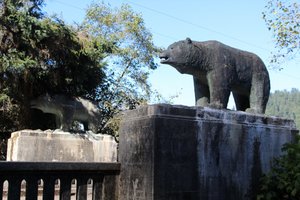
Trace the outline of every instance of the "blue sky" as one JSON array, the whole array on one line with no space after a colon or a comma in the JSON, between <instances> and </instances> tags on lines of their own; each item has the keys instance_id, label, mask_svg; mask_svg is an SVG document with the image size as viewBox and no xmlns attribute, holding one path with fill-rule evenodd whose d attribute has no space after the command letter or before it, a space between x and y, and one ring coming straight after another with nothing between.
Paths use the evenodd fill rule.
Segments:
<instances>
[{"instance_id":1,"label":"blue sky","mask_svg":"<svg viewBox=\"0 0 300 200\"><path fill-rule=\"evenodd\" d=\"M146 26L153 35L155 45L165 48L173 42L189 37L193 40L199 41L212 40L217 40L228 45L244 50L252 52L260 56L268 67L271 55L270 52L274 50L274 44L272 36L268 30L262 17L262 13L266 4L266 0L184 0L127 0L104 0L105 3L109 3L112 7L119 6L123 3L129 4L135 12L139 13L143 16ZM179 97L174 100L174 104L179 104L191 106L194 105L194 92L192 76L188 75L182 75L169 65L159 65L159 68L152 73L150 79L153 88L157 90L166 98L178 93ZM76 22L81 22L85 14L85 10L92 1L88 0L46 0L44 10L49 14L57 14L70 24ZM295 88L299 88L300 76L296 61L291 61L284 64L284 69L280 71L269 68L269 72L271 81L271 91ZM231 102L228 107L232 108L233 103Z\"/></svg>"}]
</instances>

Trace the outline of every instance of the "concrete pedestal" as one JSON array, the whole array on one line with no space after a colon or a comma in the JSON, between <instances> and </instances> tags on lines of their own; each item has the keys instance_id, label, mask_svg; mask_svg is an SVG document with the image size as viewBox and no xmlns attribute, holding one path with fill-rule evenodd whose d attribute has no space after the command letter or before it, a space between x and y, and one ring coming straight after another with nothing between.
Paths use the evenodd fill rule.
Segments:
<instances>
[{"instance_id":1,"label":"concrete pedestal","mask_svg":"<svg viewBox=\"0 0 300 200\"><path fill-rule=\"evenodd\" d=\"M96 139L89 138L83 134L73 134L62 132L46 131L34 130L22 130L11 134L11 138L8 140L7 159L9 161L56 161L89 162L117 162L117 144L112 136L106 135L101 135Z\"/></svg>"},{"instance_id":2,"label":"concrete pedestal","mask_svg":"<svg viewBox=\"0 0 300 200\"><path fill-rule=\"evenodd\" d=\"M297 132L294 122L290 120L232 111L216 110L206 108L163 105L153 105L139 108L125 113L125 117L121 125L120 134L119 159L121 163L120 186L120 199L125 200L218 200L235 200L252 199L257 190L259 177L270 169L273 158L281 154L282 145L293 140L294 136Z\"/></svg>"}]
</instances>

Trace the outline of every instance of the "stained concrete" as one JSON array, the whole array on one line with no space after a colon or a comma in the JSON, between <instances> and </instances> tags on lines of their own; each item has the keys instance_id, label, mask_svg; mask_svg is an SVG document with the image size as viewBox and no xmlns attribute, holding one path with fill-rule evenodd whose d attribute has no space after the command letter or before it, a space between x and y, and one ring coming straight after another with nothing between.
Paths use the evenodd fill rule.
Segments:
<instances>
[{"instance_id":1,"label":"stained concrete","mask_svg":"<svg viewBox=\"0 0 300 200\"><path fill-rule=\"evenodd\" d=\"M84 162L117 162L117 144L112 136L108 135L98 135L97 139L89 137L85 134L73 134L66 132L49 130L45 131L37 130L21 130L11 134L11 138L8 140L7 157L7 161L61 161Z\"/></svg>"},{"instance_id":2,"label":"stained concrete","mask_svg":"<svg viewBox=\"0 0 300 200\"><path fill-rule=\"evenodd\" d=\"M234 200L252 199L257 189L259 177L270 169L273 158L280 155L283 144L293 141L294 135L298 133L292 120L278 118L261 115L255 115L239 111L216 110L200 107L173 106L164 104L146 106L126 112L120 128L119 159L121 163L120 186L120 199L125 200L133 199L138 200L217 200L227 199Z\"/></svg>"}]
</instances>

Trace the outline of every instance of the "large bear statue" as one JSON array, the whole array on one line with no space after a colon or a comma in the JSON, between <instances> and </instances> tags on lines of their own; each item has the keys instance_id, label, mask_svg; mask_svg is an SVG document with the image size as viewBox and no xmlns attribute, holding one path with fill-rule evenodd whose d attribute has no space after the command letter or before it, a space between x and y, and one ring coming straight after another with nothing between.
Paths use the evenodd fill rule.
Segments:
<instances>
[{"instance_id":1,"label":"large bear statue","mask_svg":"<svg viewBox=\"0 0 300 200\"><path fill-rule=\"evenodd\" d=\"M197 106L207 106L220 109L225 109L229 100L230 92L232 92L235 102L237 110L263 114L265 111L270 91L270 82L268 72L262 60L257 55L231 47L216 41L195 42L188 38L185 40L179 41L172 44L164 51L159 56L162 64L168 64L174 67L181 73L193 75L194 81L195 97Z\"/></svg>"}]
</instances>

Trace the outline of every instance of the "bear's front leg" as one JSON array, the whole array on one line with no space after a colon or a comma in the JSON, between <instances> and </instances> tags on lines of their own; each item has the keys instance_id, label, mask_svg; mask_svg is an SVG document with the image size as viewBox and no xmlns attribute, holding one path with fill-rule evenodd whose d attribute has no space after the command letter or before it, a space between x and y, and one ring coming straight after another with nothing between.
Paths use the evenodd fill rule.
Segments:
<instances>
[{"instance_id":1,"label":"bear's front leg","mask_svg":"<svg viewBox=\"0 0 300 200\"><path fill-rule=\"evenodd\" d=\"M201 106L203 107L208 106L209 102L210 102L210 98L209 89L208 85L203 83L204 82L206 81L207 82L206 80L201 80L200 78L194 77L193 76L194 82L194 86L195 98L195 102L196 106Z\"/></svg>"},{"instance_id":2,"label":"bear's front leg","mask_svg":"<svg viewBox=\"0 0 300 200\"><path fill-rule=\"evenodd\" d=\"M230 92L230 88L228 87L228 83L226 79L225 77L224 79L224 74L220 73L216 73L212 72L213 73L208 74L207 79L208 79L210 95L210 102L209 107L215 108L218 109L226 109L229 98Z\"/></svg>"},{"instance_id":3,"label":"bear's front leg","mask_svg":"<svg viewBox=\"0 0 300 200\"><path fill-rule=\"evenodd\" d=\"M62 120L63 122L62 118L62 114L60 113L56 113L55 115L55 119L56 129L61 129L62 131Z\"/></svg>"}]
</instances>

